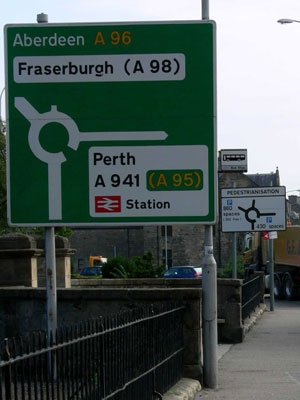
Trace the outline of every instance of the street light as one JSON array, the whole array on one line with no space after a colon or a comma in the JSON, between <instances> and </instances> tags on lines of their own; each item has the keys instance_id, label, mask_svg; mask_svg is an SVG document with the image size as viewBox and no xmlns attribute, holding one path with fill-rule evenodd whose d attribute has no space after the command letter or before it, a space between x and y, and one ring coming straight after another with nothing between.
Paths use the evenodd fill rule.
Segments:
<instances>
[{"instance_id":1,"label":"street light","mask_svg":"<svg viewBox=\"0 0 300 400\"><path fill-rule=\"evenodd\" d=\"M281 24L285 24L294 23L292 22L300 23L300 21L298 20L293 19L289 19L283 18L284 19L279 19L277 22Z\"/></svg>"}]
</instances>

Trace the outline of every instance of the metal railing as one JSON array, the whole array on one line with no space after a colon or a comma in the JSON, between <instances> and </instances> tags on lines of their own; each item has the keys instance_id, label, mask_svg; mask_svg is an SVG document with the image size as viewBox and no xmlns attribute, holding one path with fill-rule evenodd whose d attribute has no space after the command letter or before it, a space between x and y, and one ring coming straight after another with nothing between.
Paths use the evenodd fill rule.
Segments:
<instances>
[{"instance_id":1,"label":"metal railing","mask_svg":"<svg viewBox=\"0 0 300 400\"><path fill-rule=\"evenodd\" d=\"M183 313L184 307L180 304L161 304L125 311L119 314L100 318L82 323L74 327L66 327L58 329L55 340L48 344L48 339L45 332L32 333L22 338L5 339L1 349L2 358L0 362L0 399L45 399L49 400L60 399L66 400L77 399L149 400L158 398L181 378L183 373Z\"/></svg>"},{"instance_id":2,"label":"metal railing","mask_svg":"<svg viewBox=\"0 0 300 400\"><path fill-rule=\"evenodd\" d=\"M242 318L243 322L247 317L249 317L251 314L260 303L261 293L261 277L259 276L251 276L248 280L243 283L242 288Z\"/></svg>"}]
</instances>

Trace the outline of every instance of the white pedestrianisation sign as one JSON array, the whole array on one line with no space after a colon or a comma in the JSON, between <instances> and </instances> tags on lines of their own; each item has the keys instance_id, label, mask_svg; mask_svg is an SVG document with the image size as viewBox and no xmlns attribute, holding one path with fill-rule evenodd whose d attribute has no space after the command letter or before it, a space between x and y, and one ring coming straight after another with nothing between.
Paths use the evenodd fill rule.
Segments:
<instances>
[{"instance_id":1,"label":"white pedestrianisation sign","mask_svg":"<svg viewBox=\"0 0 300 400\"><path fill-rule=\"evenodd\" d=\"M286 229L286 212L285 187L281 186L279 187L264 187L240 188L222 189L221 195L222 217L222 232L257 231L277 231Z\"/></svg>"}]
</instances>

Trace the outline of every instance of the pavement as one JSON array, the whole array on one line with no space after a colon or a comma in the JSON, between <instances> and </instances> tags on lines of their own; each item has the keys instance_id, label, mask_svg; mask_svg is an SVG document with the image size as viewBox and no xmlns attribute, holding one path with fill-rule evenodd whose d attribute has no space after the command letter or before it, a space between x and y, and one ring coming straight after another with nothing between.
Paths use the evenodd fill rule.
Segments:
<instances>
[{"instance_id":1,"label":"pavement","mask_svg":"<svg viewBox=\"0 0 300 400\"><path fill-rule=\"evenodd\" d=\"M200 392L195 394L195 399L218 400L294 400L300 400L300 301L275 301L275 311L269 311L269 304L266 310L257 321L253 323L243 342L229 347L220 358L218 364L218 389L212 389L202 388Z\"/></svg>"},{"instance_id":2,"label":"pavement","mask_svg":"<svg viewBox=\"0 0 300 400\"><path fill-rule=\"evenodd\" d=\"M258 310L246 323L246 329L247 333L244 342L232 345L222 344L218 345L218 389L201 388L199 381L183 378L167 393L163 396L163 400L197 400L201 399L212 400L300 400L300 301L275 301L275 310L271 312L267 299L265 309Z\"/></svg>"}]
</instances>

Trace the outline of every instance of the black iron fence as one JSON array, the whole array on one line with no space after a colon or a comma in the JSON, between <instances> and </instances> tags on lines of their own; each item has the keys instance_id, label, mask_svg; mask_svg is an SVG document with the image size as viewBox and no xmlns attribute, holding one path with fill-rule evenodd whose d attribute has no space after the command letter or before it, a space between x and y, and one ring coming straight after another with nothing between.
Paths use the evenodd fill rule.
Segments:
<instances>
[{"instance_id":1,"label":"black iron fence","mask_svg":"<svg viewBox=\"0 0 300 400\"><path fill-rule=\"evenodd\" d=\"M259 276L253 276L253 275L245 281L244 282L242 286L242 320L244 320L251 315L251 312L254 311L257 306L259 306L260 302L261 294L261 277Z\"/></svg>"},{"instance_id":2,"label":"black iron fence","mask_svg":"<svg viewBox=\"0 0 300 400\"><path fill-rule=\"evenodd\" d=\"M2 358L0 362L0 399L45 399L49 400L60 399L65 400L76 399L149 400L158 398L182 377L183 371L183 313L184 307L180 304L166 304L158 306L154 305L122 312L116 315L105 317L82 323L77 326L58 329L55 339L48 342L47 335L43 332L34 333L22 338L5 339L1 349Z\"/></svg>"}]
</instances>

